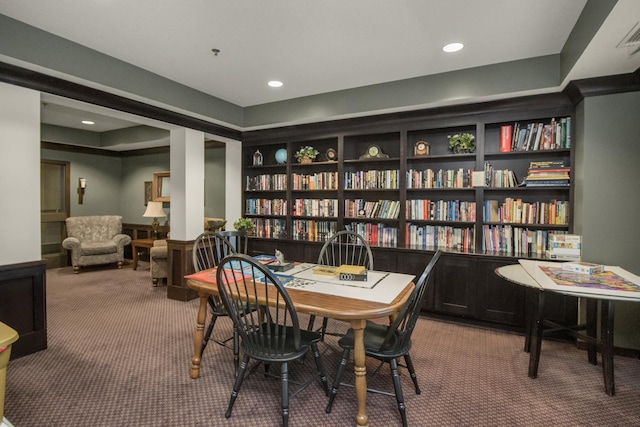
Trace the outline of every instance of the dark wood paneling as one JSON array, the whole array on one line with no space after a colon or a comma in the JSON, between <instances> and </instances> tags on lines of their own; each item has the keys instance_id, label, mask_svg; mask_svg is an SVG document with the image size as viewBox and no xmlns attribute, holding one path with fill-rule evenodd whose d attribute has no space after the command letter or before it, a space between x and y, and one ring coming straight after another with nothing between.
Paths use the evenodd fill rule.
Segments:
<instances>
[{"instance_id":1,"label":"dark wood paneling","mask_svg":"<svg viewBox=\"0 0 640 427\"><path fill-rule=\"evenodd\" d=\"M464 317L477 318L475 302L476 297L477 271L475 260L469 257L457 256L448 254L444 254L436 266L435 273L435 284L434 309L436 312Z\"/></svg>"},{"instance_id":2,"label":"dark wood paneling","mask_svg":"<svg viewBox=\"0 0 640 427\"><path fill-rule=\"evenodd\" d=\"M47 348L46 301L46 260L0 266L0 321L15 329L19 335L19 339L12 347L11 357L15 358L36 352Z\"/></svg>"},{"instance_id":3,"label":"dark wood paneling","mask_svg":"<svg viewBox=\"0 0 640 427\"><path fill-rule=\"evenodd\" d=\"M174 300L185 301L191 300L197 298L197 293L187 287L185 276L194 272L192 258L193 241L178 241L168 239L168 261L169 269L167 281L167 297Z\"/></svg>"}]
</instances>

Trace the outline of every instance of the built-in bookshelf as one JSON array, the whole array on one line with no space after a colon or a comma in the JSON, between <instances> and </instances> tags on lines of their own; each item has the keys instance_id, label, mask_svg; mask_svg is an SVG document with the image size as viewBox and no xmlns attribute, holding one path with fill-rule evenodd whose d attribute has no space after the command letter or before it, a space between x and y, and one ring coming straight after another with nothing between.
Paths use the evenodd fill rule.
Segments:
<instances>
[{"instance_id":1,"label":"built-in bookshelf","mask_svg":"<svg viewBox=\"0 0 640 427\"><path fill-rule=\"evenodd\" d=\"M548 236L555 233L567 233L572 230L573 158L572 108L531 111L526 110L474 116L471 120L454 116L443 120L418 120L358 130L336 128L333 136L302 138L294 133L282 139L253 140L245 144L243 152L246 185L244 195L245 215L267 223L257 236L278 234L283 239L314 242L323 241L338 230L350 229L362 234L372 246L431 251L441 248L446 250L493 255L543 257ZM453 153L449 146L449 136L463 133L474 135L476 147L474 152ZM320 153L313 163L298 163L292 154L303 146L315 147ZM530 169L545 164L552 165L564 175L553 177ZM254 165L254 154L259 150L263 164ZM286 151L286 161L282 163L282 150Z\"/></svg>"}]
</instances>

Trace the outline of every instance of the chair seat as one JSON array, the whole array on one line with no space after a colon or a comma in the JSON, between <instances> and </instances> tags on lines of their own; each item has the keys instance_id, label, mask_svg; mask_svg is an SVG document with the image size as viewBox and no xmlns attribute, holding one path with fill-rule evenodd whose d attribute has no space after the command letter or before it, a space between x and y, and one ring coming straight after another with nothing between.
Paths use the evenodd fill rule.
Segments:
<instances>
[{"instance_id":1,"label":"chair seat","mask_svg":"<svg viewBox=\"0 0 640 427\"><path fill-rule=\"evenodd\" d=\"M287 333L281 332L281 326L276 333L275 328L278 325L271 325L271 337L277 337L287 335L284 344L278 344L279 354L274 354L272 342L265 346L249 345L254 340L241 341L241 346L244 352L248 354L252 357L259 360L266 359L269 361L289 361L297 359L308 351L309 347L314 343L318 343L321 339L320 333L300 329L301 346L296 350L293 337L294 337L293 328L286 327ZM247 331L248 336L257 336L264 335L264 332L260 333L256 331ZM266 331L269 326L267 323L261 325L262 331Z\"/></svg>"},{"instance_id":2,"label":"chair seat","mask_svg":"<svg viewBox=\"0 0 640 427\"><path fill-rule=\"evenodd\" d=\"M397 330L392 336L383 350L382 348L389 330L389 326L376 323L368 320L364 332L364 341L365 351L369 354L376 357L393 358L402 356L410 349L400 346ZM339 346L344 349L346 348L353 350L354 345L353 330L349 329L345 335L338 341Z\"/></svg>"},{"instance_id":3,"label":"chair seat","mask_svg":"<svg viewBox=\"0 0 640 427\"><path fill-rule=\"evenodd\" d=\"M81 242L80 252L82 256L109 254L117 252L117 245L114 241L110 241L88 242Z\"/></svg>"}]
</instances>

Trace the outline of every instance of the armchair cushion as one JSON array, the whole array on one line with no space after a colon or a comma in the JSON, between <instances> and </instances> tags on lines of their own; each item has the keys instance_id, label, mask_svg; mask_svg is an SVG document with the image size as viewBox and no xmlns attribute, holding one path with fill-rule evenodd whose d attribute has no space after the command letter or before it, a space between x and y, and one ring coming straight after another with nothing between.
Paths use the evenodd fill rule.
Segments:
<instances>
[{"instance_id":1,"label":"armchair cushion","mask_svg":"<svg viewBox=\"0 0 640 427\"><path fill-rule=\"evenodd\" d=\"M130 243L131 239L128 235L122 234L122 216L106 215L104 216L88 216L70 217L66 219L67 237L63 240L62 247L71 251L71 259L74 270L77 274L82 266L115 263L121 268L124 260L124 246Z\"/></svg>"}]
</instances>

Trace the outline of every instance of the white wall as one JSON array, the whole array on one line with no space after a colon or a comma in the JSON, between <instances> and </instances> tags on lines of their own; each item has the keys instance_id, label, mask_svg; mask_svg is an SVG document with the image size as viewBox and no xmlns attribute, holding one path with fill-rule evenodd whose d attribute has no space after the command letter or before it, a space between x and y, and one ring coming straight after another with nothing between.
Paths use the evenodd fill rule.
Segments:
<instances>
[{"instance_id":1,"label":"white wall","mask_svg":"<svg viewBox=\"0 0 640 427\"><path fill-rule=\"evenodd\" d=\"M41 260L40 215L40 92L0 83L0 193L2 197L0 213L0 234L2 241L0 248L0 265Z\"/></svg>"}]
</instances>

